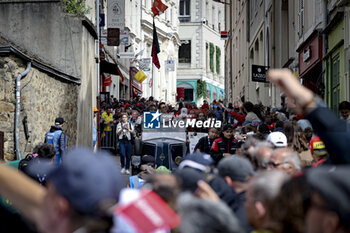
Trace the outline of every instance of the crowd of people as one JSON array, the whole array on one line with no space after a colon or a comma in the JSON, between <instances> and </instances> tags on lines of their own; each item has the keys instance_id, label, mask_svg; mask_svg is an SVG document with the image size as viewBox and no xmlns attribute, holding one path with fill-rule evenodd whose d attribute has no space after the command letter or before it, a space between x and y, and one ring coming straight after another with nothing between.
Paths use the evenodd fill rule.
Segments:
<instances>
[{"instance_id":1,"label":"crowd of people","mask_svg":"<svg viewBox=\"0 0 350 233\"><path fill-rule=\"evenodd\" d=\"M189 153L183 157L177 169L171 171L165 168L157 167L153 156L144 156L142 160L141 173L136 176L138 185L132 184L131 188L139 190L152 190L180 217L181 223L175 228L160 228L157 232L204 233L239 233L243 232L300 233L342 233L350 232L350 183L350 150L348 146L350 139L350 103L345 101L339 105L339 111L343 119L334 114L314 93L302 86L289 70L269 70L268 76L271 83L278 85L288 98L288 106L281 109L265 107L262 103L240 102L237 98L237 105L230 104L226 107L223 103L215 101L209 105L206 101L201 107L181 101L176 105L152 99L124 100L113 100L102 104L101 113L102 142L114 133L118 136L120 159L120 169L117 165L113 157L100 151L94 154L91 150L75 149L62 156L62 164L51 166L37 162L24 173L37 174L29 177L0 163L0 194L10 200L13 206L21 212L20 216L8 213L4 208L0 208L7 221L0 223L0 230L8 232L139 232L143 221L123 222L115 211L122 203L119 198L122 191L125 187L122 173L130 175L130 159L133 149L132 141L142 136L142 115L143 111L158 112L172 115L173 119L184 117L195 118L201 121L211 118L222 120L224 124L219 128L207 128L187 127L186 132L205 132L209 134L200 139L194 149L194 153ZM44 143L37 148L35 154L51 153L55 151ZM46 182L39 183L44 173ZM48 156L52 160L52 156L39 155L43 159ZM22 227L20 231L15 227Z\"/></svg>"}]
</instances>

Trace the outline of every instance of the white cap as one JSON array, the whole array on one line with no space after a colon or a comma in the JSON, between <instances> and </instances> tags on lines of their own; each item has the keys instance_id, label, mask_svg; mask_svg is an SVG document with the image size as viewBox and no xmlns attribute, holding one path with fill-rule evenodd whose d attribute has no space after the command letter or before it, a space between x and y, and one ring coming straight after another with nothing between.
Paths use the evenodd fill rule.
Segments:
<instances>
[{"instance_id":1,"label":"white cap","mask_svg":"<svg viewBox=\"0 0 350 233\"><path fill-rule=\"evenodd\" d=\"M287 137L281 132L273 132L269 134L267 138L267 141L271 143L276 147L287 147Z\"/></svg>"}]
</instances>

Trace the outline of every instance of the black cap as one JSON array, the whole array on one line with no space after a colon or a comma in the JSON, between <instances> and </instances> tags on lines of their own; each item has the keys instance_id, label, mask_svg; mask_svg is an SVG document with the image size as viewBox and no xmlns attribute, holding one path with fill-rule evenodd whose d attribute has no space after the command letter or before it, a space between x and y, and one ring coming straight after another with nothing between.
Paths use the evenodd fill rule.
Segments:
<instances>
[{"instance_id":1,"label":"black cap","mask_svg":"<svg viewBox=\"0 0 350 233\"><path fill-rule=\"evenodd\" d=\"M196 169L189 167L184 167L186 168L178 169L174 172L174 174L181 182L181 186L183 191L188 191L192 193L194 193L197 189L197 184L199 180L204 180L205 178L205 173L201 172Z\"/></svg>"},{"instance_id":2,"label":"black cap","mask_svg":"<svg viewBox=\"0 0 350 233\"><path fill-rule=\"evenodd\" d=\"M61 124L65 123L64 119L60 117L58 118L56 118L55 121L55 125L63 125Z\"/></svg>"},{"instance_id":3,"label":"black cap","mask_svg":"<svg viewBox=\"0 0 350 233\"><path fill-rule=\"evenodd\" d=\"M315 192L319 194L330 209L338 214L340 221L344 226L349 227L350 225L350 179L347 178L350 177L350 165L343 165L341 166L325 166L309 169L307 173L307 180L310 185Z\"/></svg>"}]
</instances>

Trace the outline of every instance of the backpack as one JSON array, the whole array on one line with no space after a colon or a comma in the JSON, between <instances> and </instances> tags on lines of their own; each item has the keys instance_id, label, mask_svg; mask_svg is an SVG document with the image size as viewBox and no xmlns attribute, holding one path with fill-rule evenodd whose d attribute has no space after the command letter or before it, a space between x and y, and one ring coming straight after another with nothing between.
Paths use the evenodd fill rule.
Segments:
<instances>
[{"instance_id":1,"label":"backpack","mask_svg":"<svg viewBox=\"0 0 350 233\"><path fill-rule=\"evenodd\" d=\"M18 166L18 170L19 170L27 174L27 167L29 163L30 160L31 162L34 158L35 157L31 154L27 154L25 158L21 160L20 161Z\"/></svg>"},{"instance_id":2,"label":"backpack","mask_svg":"<svg viewBox=\"0 0 350 233\"><path fill-rule=\"evenodd\" d=\"M25 174L29 177L41 184L45 186L46 182L45 177L46 179L46 174L43 175L38 173L36 174L31 173L28 168L29 168L32 163L40 163L39 158L34 157L32 154L27 154L25 158L19 161L18 170L22 171Z\"/></svg>"}]
</instances>

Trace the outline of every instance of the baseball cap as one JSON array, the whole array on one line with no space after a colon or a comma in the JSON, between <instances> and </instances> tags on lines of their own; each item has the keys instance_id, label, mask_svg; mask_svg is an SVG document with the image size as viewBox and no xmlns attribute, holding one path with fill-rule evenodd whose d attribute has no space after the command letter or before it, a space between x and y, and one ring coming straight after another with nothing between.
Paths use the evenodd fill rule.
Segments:
<instances>
[{"instance_id":1,"label":"baseball cap","mask_svg":"<svg viewBox=\"0 0 350 233\"><path fill-rule=\"evenodd\" d=\"M199 180L204 180L205 178L205 173L202 172L190 167L184 167L186 168L178 169L173 173L181 182L181 187L183 191L188 191L193 193L195 192L197 188L197 184Z\"/></svg>"},{"instance_id":2,"label":"baseball cap","mask_svg":"<svg viewBox=\"0 0 350 233\"><path fill-rule=\"evenodd\" d=\"M325 166L309 169L308 169L306 174L307 180L313 191L319 194L327 205L329 209L337 213L339 217L342 224L348 227L350 226L350 215L349 211L350 207L350 180L346 178L350 176L350 165L340 165L338 166Z\"/></svg>"},{"instance_id":3,"label":"baseball cap","mask_svg":"<svg viewBox=\"0 0 350 233\"><path fill-rule=\"evenodd\" d=\"M98 112L98 110L95 106L93 109L94 112Z\"/></svg>"},{"instance_id":4,"label":"baseball cap","mask_svg":"<svg viewBox=\"0 0 350 233\"><path fill-rule=\"evenodd\" d=\"M269 134L267 138L267 141L271 143L276 147L286 147L287 145L287 137L281 132L273 132Z\"/></svg>"},{"instance_id":5,"label":"baseball cap","mask_svg":"<svg viewBox=\"0 0 350 233\"><path fill-rule=\"evenodd\" d=\"M311 152L312 153L316 155L326 155L327 153L327 151L325 146L323 142L320 138L321 137L316 136L314 137L312 137L309 143L309 147Z\"/></svg>"},{"instance_id":6,"label":"baseball cap","mask_svg":"<svg viewBox=\"0 0 350 233\"><path fill-rule=\"evenodd\" d=\"M178 168L181 169L187 167L193 168L203 172L207 171L210 166L214 164L214 161L209 154L202 153L196 152L198 153L188 154L184 157L183 158L181 163L180 163Z\"/></svg>"},{"instance_id":7,"label":"baseball cap","mask_svg":"<svg viewBox=\"0 0 350 233\"><path fill-rule=\"evenodd\" d=\"M243 182L248 182L251 177L255 175L255 173L251 164L248 160L244 158L237 155L231 155L233 156L226 157L221 160L220 161L217 167L219 172L219 175L222 177L228 176L233 180Z\"/></svg>"},{"instance_id":8,"label":"baseball cap","mask_svg":"<svg viewBox=\"0 0 350 233\"><path fill-rule=\"evenodd\" d=\"M55 119L55 125L63 125L61 124L65 123L64 118L59 117Z\"/></svg>"},{"instance_id":9,"label":"baseball cap","mask_svg":"<svg viewBox=\"0 0 350 233\"><path fill-rule=\"evenodd\" d=\"M100 152L94 154L91 150L82 148L76 148L65 155L62 163L58 166L51 165L47 163L33 163L30 169L33 174L39 172L46 175L46 180L54 185L55 188L58 193L67 199L71 206L81 213L93 216L105 216L106 213L100 209L103 204L110 201L113 203L117 203L120 191L123 187L123 180L116 162L114 161L112 157L106 153Z\"/></svg>"},{"instance_id":10,"label":"baseball cap","mask_svg":"<svg viewBox=\"0 0 350 233\"><path fill-rule=\"evenodd\" d=\"M313 129L311 123L306 119L301 119L297 121L298 125L301 127L303 131L307 128L309 128Z\"/></svg>"}]
</instances>

